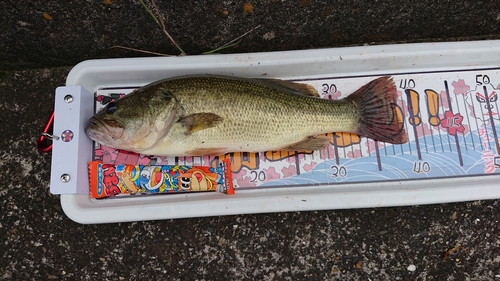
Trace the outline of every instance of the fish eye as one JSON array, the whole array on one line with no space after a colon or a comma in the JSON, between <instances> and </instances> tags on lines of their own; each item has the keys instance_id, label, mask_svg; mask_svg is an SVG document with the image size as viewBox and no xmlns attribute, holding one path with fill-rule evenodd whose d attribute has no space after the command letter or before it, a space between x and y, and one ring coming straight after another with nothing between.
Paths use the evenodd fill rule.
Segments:
<instances>
[{"instance_id":1,"label":"fish eye","mask_svg":"<svg viewBox=\"0 0 500 281\"><path fill-rule=\"evenodd\" d=\"M106 112L110 114L112 114L117 110L117 106L115 102L110 102L107 106L106 108Z\"/></svg>"}]
</instances>

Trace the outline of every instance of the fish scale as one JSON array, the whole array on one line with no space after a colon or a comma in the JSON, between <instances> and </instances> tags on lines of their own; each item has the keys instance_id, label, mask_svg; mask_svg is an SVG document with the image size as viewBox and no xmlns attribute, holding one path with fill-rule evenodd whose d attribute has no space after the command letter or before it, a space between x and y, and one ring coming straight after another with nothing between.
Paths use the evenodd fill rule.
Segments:
<instances>
[{"instance_id":1,"label":"fish scale","mask_svg":"<svg viewBox=\"0 0 500 281\"><path fill-rule=\"evenodd\" d=\"M352 116L348 116L353 110L349 111L343 106L333 106L325 100L297 94L290 90L286 92L277 90L262 83L254 82L241 83L241 81L216 78L198 78L194 77L186 81L195 91L181 87L177 88L175 84L171 86L166 83L164 88L169 90L183 106L185 115L189 115L204 112L213 112L221 116L225 120L218 126L196 132L189 136L184 136L185 129L181 126L176 126L163 142L164 147L171 146L175 149L198 147L203 148L226 147L227 151L236 151L240 150L259 151L266 149L277 150L288 144L292 144L309 136L337 130L352 130ZM206 91L205 95L199 94ZM333 121L332 116L337 116ZM203 95L203 99L198 98Z\"/></svg>"}]
</instances>

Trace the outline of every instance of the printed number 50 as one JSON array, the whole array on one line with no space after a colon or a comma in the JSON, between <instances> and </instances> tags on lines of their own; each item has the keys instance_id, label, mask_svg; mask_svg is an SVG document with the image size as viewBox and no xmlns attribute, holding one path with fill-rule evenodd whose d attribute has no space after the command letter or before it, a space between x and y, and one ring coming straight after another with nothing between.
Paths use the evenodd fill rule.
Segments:
<instances>
[{"instance_id":1,"label":"printed number 50","mask_svg":"<svg viewBox=\"0 0 500 281\"><path fill-rule=\"evenodd\" d=\"M484 85L482 84L486 85L490 84L490 79L488 75L476 75L476 84L479 85Z\"/></svg>"}]
</instances>

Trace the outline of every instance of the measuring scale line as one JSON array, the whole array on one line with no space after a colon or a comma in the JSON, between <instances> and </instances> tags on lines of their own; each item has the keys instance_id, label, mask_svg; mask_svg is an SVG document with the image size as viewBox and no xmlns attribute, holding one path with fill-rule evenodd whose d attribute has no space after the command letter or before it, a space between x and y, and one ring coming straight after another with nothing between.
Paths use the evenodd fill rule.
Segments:
<instances>
[{"instance_id":1,"label":"measuring scale line","mask_svg":"<svg viewBox=\"0 0 500 281\"><path fill-rule=\"evenodd\" d=\"M463 135L463 146L465 149L467 155L468 148L466 134L465 126L464 128L464 130L461 134ZM463 110L465 110L464 115L462 118L462 122L465 123L465 117L466 115L468 120L468 115L466 109ZM460 108L459 102L457 97L455 97L456 104L457 108ZM469 130L470 128L470 122L469 124ZM458 132L457 133L458 135Z\"/></svg>"},{"instance_id":2,"label":"measuring scale line","mask_svg":"<svg viewBox=\"0 0 500 281\"><path fill-rule=\"evenodd\" d=\"M297 151L294 156L295 160L296 170L296 174L299 175L300 175L300 166L299 161L300 163L299 154Z\"/></svg>"},{"instance_id":3,"label":"measuring scale line","mask_svg":"<svg viewBox=\"0 0 500 281\"><path fill-rule=\"evenodd\" d=\"M457 154L459 159L460 166L463 166L463 159L461 151L460 144L458 140L458 136L457 132L455 132L454 137L457 150ZM451 102L451 98L447 81L446 79L444 82L447 98L450 112L453 114L452 104Z\"/></svg>"},{"instance_id":4,"label":"measuring scale line","mask_svg":"<svg viewBox=\"0 0 500 281\"><path fill-rule=\"evenodd\" d=\"M382 166L380 154L378 143L378 141L374 140L374 142L376 154L378 169L380 171L382 171Z\"/></svg>"},{"instance_id":5,"label":"measuring scale line","mask_svg":"<svg viewBox=\"0 0 500 281\"><path fill-rule=\"evenodd\" d=\"M340 159L338 150L337 139L338 136L337 133L334 132L332 135L333 135L333 145L335 157L336 165L340 165Z\"/></svg>"},{"instance_id":6,"label":"measuring scale line","mask_svg":"<svg viewBox=\"0 0 500 281\"><path fill-rule=\"evenodd\" d=\"M408 106L408 111L409 115L410 125L412 125L415 138L415 144L417 152L418 160L422 160L422 156L421 153L419 140L417 130L418 124L416 124L421 122L415 122L421 118L417 115L420 111L418 109L418 104L414 104L413 101L412 96L412 90L406 88L405 92L407 96ZM417 97L416 102L418 103L420 99L420 98L417 92L413 92L413 94ZM417 114L416 116L415 114L415 110L413 109L417 109Z\"/></svg>"},{"instance_id":7,"label":"measuring scale line","mask_svg":"<svg viewBox=\"0 0 500 281\"><path fill-rule=\"evenodd\" d=\"M474 117L476 127L478 131L479 133L479 131L481 127L478 120L476 111L477 109L475 104L475 100L476 99L472 98L470 100L470 106L469 108L472 112ZM480 149L481 151L486 149L484 146L482 141L480 139L478 142L480 146ZM481 114L483 114L483 107L479 106L479 107L481 110ZM484 120L483 122L482 120L482 125L485 126ZM477 132L478 136L480 136L479 135ZM486 137L488 137L487 135Z\"/></svg>"},{"instance_id":8,"label":"measuring scale line","mask_svg":"<svg viewBox=\"0 0 500 281\"><path fill-rule=\"evenodd\" d=\"M475 144L474 139L472 136L472 135L471 131L473 127L470 120L470 114L471 113L467 112L467 103L464 97L463 102L463 107L466 113L468 113L464 115L467 117L467 122L469 126L469 134L471 137L472 146L473 150L476 150L476 148ZM477 124L477 118L476 121L476 125L478 129L479 127ZM457 100L457 107L458 105L458 98ZM465 130L464 132L464 139L465 137Z\"/></svg>"},{"instance_id":9,"label":"measuring scale line","mask_svg":"<svg viewBox=\"0 0 500 281\"><path fill-rule=\"evenodd\" d=\"M488 94L486 86L483 86L483 89L485 97L486 103L488 110L491 127L495 144L496 144L496 148L497 154L500 154L500 146L497 133L496 128L494 121L492 110L490 103L490 98Z\"/></svg>"},{"instance_id":10,"label":"measuring scale line","mask_svg":"<svg viewBox=\"0 0 500 281\"><path fill-rule=\"evenodd\" d=\"M337 136L336 132L333 132L332 135L333 141L333 145L335 157L335 161L337 166L340 165L340 160L338 152L337 140ZM330 95L329 94L328 99L333 100L332 96Z\"/></svg>"}]
</instances>

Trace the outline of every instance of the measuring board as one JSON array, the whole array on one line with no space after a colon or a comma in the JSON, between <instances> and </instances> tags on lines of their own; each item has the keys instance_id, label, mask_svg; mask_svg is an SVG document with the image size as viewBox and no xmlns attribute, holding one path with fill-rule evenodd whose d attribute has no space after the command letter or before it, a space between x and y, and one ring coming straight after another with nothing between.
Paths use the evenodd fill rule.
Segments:
<instances>
[{"instance_id":1,"label":"measuring board","mask_svg":"<svg viewBox=\"0 0 500 281\"><path fill-rule=\"evenodd\" d=\"M61 205L67 216L78 223L101 223L258 213L413 205L500 198L500 157L499 152L500 124L498 95L500 91L500 40L387 45L278 52L159 58L133 58L84 61L73 68L68 75L66 86L57 88L55 100L54 135L61 137L53 142L50 189L53 194L61 194ZM239 77L274 78L309 84L325 99L342 99L370 81L382 76L392 76L399 97L393 108L404 121L409 141L400 145L387 144L341 132L329 132L330 146L320 151L238 153L200 157L162 157L138 154L112 149L91 141L84 133L89 118L113 99L117 99L146 84L170 77L202 74L223 75ZM230 159L236 194L229 196L212 192L206 192L154 195L122 195L101 199L93 199L89 196L88 161L100 160L106 163L215 166L225 158Z\"/></svg>"},{"instance_id":2,"label":"measuring board","mask_svg":"<svg viewBox=\"0 0 500 281\"><path fill-rule=\"evenodd\" d=\"M145 155L111 149L100 144L95 144L94 159L109 163L119 163L145 165L203 165L217 167L221 159L230 158L235 188L253 188L263 186L269 187L327 185L340 182L365 182L486 175L500 172L500 118L498 110L500 90L500 74L498 70L482 70L476 71L438 72L432 73L415 73L407 75L392 75L393 80L397 87L398 99L395 109L398 115L403 116L409 140L408 144L394 145L380 142L345 133L329 132L330 146L320 151L271 151L256 153L233 153L216 156L192 157L164 157ZM294 82L310 84L318 90L322 98L331 99L342 99L377 76L366 77L295 79ZM125 95L134 89L97 90L95 98L97 111L109 102Z\"/></svg>"}]
</instances>

